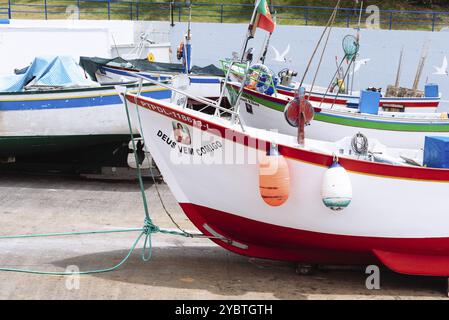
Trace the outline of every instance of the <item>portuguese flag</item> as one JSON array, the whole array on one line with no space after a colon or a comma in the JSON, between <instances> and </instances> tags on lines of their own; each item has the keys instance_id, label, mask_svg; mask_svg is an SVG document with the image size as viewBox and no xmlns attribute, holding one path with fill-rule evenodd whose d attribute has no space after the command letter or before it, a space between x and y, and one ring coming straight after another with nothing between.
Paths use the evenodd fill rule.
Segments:
<instances>
[{"instance_id":1,"label":"portuguese flag","mask_svg":"<svg viewBox=\"0 0 449 320\"><path fill-rule=\"evenodd\" d=\"M267 0L259 0L256 4L254 22L253 20L251 31L251 36L255 37L254 36L257 28L260 28L267 31L271 33L274 32L275 27L275 23L270 12Z\"/></svg>"}]
</instances>

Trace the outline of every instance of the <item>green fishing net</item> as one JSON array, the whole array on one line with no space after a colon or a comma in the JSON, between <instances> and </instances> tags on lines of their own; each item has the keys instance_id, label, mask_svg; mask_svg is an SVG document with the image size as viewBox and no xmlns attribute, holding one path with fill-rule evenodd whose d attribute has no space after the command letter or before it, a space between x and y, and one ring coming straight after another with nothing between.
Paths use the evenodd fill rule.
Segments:
<instances>
[{"instance_id":1,"label":"green fishing net","mask_svg":"<svg viewBox=\"0 0 449 320\"><path fill-rule=\"evenodd\" d=\"M346 36L345 36L342 42L343 49L348 60L352 60L357 54L359 50L359 43L356 37L352 35L348 35Z\"/></svg>"}]
</instances>

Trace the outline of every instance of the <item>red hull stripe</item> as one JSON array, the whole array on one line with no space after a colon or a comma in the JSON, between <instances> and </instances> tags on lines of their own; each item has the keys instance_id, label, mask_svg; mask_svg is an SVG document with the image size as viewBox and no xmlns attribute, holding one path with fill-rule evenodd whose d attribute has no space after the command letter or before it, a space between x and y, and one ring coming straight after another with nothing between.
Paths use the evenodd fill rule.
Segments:
<instances>
[{"instance_id":1,"label":"red hull stripe","mask_svg":"<svg viewBox=\"0 0 449 320\"><path fill-rule=\"evenodd\" d=\"M323 99L323 97L322 96L314 95L309 95L307 92L307 97L311 96L310 97L309 99L310 101L319 102L323 101L323 103L334 103L338 105L347 105L347 100L343 99L336 99L332 97L329 96ZM278 90L278 92L282 94L290 97L294 97L294 92L291 92L283 90ZM264 95L262 96L264 99L268 96ZM255 91L251 91L252 94Z\"/></svg>"},{"instance_id":2,"label":"red hull stripe","mask_svg":"<svg viewBox=\"0 0 449 320\"><path fill-rule=\"evenodd\" d=\"M134 95L129 94L125 97L129 101L149 110L179 121L191 126L199 126L204 130L214 129L208 133L215 134L220 133L221 137L249 147L257 147L258 150L265 151L269 148L271 142L253 138L243 133L236 131L231 135L227 132L227 128L218 124L207 121L165 105L158 102ZM415 180L424 181L433 181L449 183L449 170L429 168L398 166L352 159L340 158L340 164L347 170L354 173L397 179ZM280 145L279 150L281 154L288 158L299 161L308 163L319 166L328 167L333 163L333 157L329 155L298 149L288 146Z\"/></svg>"},{"instance_id":3,"label":"red hull stripe","mask_svg":"<svg viewBox=\"0 0 449 320\"><path fill-rule=\"evenodd\" d=\"M220 240L215 240L215 242L226 249L242 255L277 260L330 264L363 264L376 263L380 261L393 270L402 273L418 275L449 276L449 257L440 254L449 251L449 238L389 238L348 236L313 232L278 226L253 220L205 207L192 204L182 203L180 205L185 213L198 229L207 235L211 235L204 227L204 223L228 239L247 245L247 249L238 248ZM401 252L401 254L394 254L390 252Z\"/></svg>"},{"instance_id":4,"label":"red hull stripe","mask_svg":"<svg viewBox=\"0 0 449 320\"><path fill-rule=\"evenodd\" d=\"M436 108L439 106L439 102L431 101L416 102L396 101L386 101L382 102L381 100L380 105L382 106L390 104L398 104L403 106L407 108Z\"/></svg>"},{"instance_id":5,"label":"red hull stripe","mask_svg":"<svg viewBox=\"0 0 449 320\"><path fill-rule=\"evenodd\" d=\"M399 104L407 108L437 108L439 105L439 99L433 100L428 99L420 101L412 101L408 102L407 100L388 100L388 98L383 98L386 100L380 102L380 106L391 104ZM330 96L327 97L323 100L322 96L312 94L310 97L310 101L319 102L323 101L323 103L334 103L338 105L347 105L347 100L342 98L336 100ZM294 92L283 90L278 90L278 92L282 94L290 97L294 97ZM358 97L353 97L356 98Z\"/></svg>"}]
</instances>

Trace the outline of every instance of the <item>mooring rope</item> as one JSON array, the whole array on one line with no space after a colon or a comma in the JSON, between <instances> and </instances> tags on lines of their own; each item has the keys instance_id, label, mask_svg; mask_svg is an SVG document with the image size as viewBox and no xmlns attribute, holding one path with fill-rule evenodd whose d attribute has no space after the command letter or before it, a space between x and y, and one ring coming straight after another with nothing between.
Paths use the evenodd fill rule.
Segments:
<instances>
[{"instance_id":1,"label":"mooring rope","mask_svg":"<svg viewBox=\"0 0 449 320\"><path fill-rule=\"evenodd\" d=\"M141 251L141 257L143 261L148 262L152 257L152 242L151 235L157 233L180 236L184 236L184 234L179 232L160 228L152 223L151 219L145 218L143 228L127 229L122 229L79 232L52 233L0 236L0 240L11 239L25 239L32 238L55 237L70 236L89 235L108 234L119 233L140 232L140 233L132 245L125 257L117 264L112 267L107 268L103 268L86 271L73 272L43 271L15 268L8 268L0 267L0 271L46 275L64 276L76 274L85 275L111 272L120 268L130 257L135 250L142 237L144 237L144 244Z\"/></svg>"},{"instance_id":2,"label":"mooring rope","mask_svg":"<svg viewBox=\"0 0 449 320\"><path fill-rule=\"evenodd\" d=\"M143 203L145 217L143 227L131 229L121 229L79 232L62 232L54 233L32 234L12 235L0 236L0 240L15 239L21 239L70 236L108 234L119 233L140 232L138 236L132 245L125 257L117 264L112 267L96 269L92 270L75 272L44 271L25 269L0 267L0 271L45 275L64 276L75 275L73 274L85 275L111 272L120 268L123 264L127 262L141 240L144 236L144 243L141 252L141 257L143 261L147 262L151 260L152 256L152 234L159 233L163 234L187 237L193 237L193 235L188 233L183 230L175 223L181 232L160 228L154 224L150 216L148 205L143 182L139 160L137 154L128 106L126 100L126 93L124 101L130 133L136 164L138 181ZM165 212L168 212L164 205ZM160 195L158 190L159 197ZM139 120L140 123L140 115Z\"/></svg>"}]
</instances>

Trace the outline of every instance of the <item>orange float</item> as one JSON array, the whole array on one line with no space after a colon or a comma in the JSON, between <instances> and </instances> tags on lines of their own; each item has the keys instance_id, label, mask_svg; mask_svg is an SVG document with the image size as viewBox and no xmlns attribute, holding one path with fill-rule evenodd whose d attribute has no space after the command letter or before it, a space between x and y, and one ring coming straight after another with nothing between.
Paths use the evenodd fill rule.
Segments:
<instances>
[{"instance_id":1,"label":"orange float","mask_svg":"<svg viewBox=\"0 0 449 320\"><path fill-rule=\"evenodd\" d=\"M281 206L288 200L290 191L290 177L288 165L286 160L278 151L277 147L273 146L272 147L266 156L261 157L259 161L259 187L261 198L269 205L275 207Z\"/></svg>"}]
</instances>

